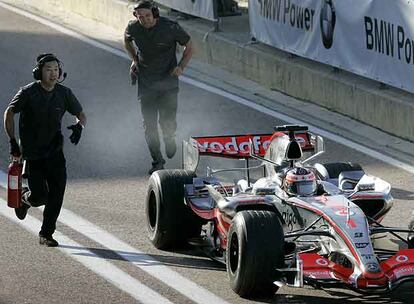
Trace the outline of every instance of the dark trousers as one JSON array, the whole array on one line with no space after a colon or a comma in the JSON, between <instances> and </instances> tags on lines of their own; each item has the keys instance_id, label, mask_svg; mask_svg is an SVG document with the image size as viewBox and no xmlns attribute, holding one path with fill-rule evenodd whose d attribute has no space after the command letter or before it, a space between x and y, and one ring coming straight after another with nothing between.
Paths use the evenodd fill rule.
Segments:
<instances>
[{"instance_id":1,"label":"dark trousers","mask_svg":"<svg viewBox=\"0 0 414 304\"><path fill-rule=\"evenodd\" d=\"M145 134L145 138L154 164L159 163L165 163L160 148L160 143L158 127L159 122L165 143L166 140L175 140L175 137L177 126L176 116L177 112L177 99L178 89L173 90L164 91L146 90L145 92L141 93L139 97L141 105L141 110L143 118L143 125Z\"/></svg>"},{"instance_id":2,"label":"dark trousers","mask_svg":"<svg viewBox=\"0 0 414 304\"><path fill-rule=\"evenodd\" d=\"M67 177L66 170L66 161L63 152L61 151L49 158L36 160L27 160L28 178L28 184L30 191L28 198L30 204L35 207L45 205L43 216L43 221L41 229L39 233L44 236L51 236L54 232L56 228L56 222L61 210L66 184Z\"/></svg>"}]
</instances>

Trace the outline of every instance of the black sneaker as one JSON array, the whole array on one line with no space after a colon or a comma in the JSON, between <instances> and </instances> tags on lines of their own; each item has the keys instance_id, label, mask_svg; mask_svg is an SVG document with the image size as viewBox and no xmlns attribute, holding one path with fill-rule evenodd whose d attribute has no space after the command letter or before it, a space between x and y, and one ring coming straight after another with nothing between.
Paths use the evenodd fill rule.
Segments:
<instances>
[{"instance_id":1,"label":"black sneaker","mask_svg":"<svg viewBox=\"0 0 414 304\"><path fill-rule=\"evenodd\" d=\"M15 208L15 213L18 219L23 220L24 220L27 214L27 212L30 207L30 206L24 203L21 203L21 207L17 208Z\"/></svg>"},{"instance_id":2,"label":"black sneaker","mask_svg":"<svg viewBox=\"0 0 414 304\"><path fill-rule=\"evenodd\" d=\"M169 159L173 158L176 152L177 148L176 143L174 138L170 138L172 139L166 139L165 142L165 148L166 154Z\"/></svg>"},{"instance_id":3,"label":"black sneaker","mask_svg":"<svg viewBox=\"0 0 414 304\"><path fill-rule=\"evenodd\" d=\"M51 236L45 236L39 235L39 243L40 245L44 245L48 247L56 247L60 244Z\"/></svg>"},{"instance_id":4,"label":"black sneaker","mask_svg":"<svg viewBox=\"0 0 414 304\"><path fill-rule=\"evenodd\" d=\"M150 176L153 172L164 169L163 164L162 162L156 162L158 163L154 163L153 162L152 167L153 168L149 169L148 173Z\"/></svg>"}]
</instances>

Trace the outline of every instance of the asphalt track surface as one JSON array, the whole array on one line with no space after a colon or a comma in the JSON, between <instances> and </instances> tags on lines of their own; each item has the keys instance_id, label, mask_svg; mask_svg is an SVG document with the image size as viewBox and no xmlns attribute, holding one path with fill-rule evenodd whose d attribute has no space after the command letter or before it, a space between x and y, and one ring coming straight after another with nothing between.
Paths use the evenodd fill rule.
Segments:
<instances>
[{"instance_id":1,"label":"asphalt track surface","mask_svg":"<svg viewBox=\"0 0 414 304\"><path fill-rule=\"evenodd\" d=\"M0 303L259 303L408 303L412 292L412 285L407 285L392 294L377 296L362 296L345 289L324 290L283 288L271 299L246 300L239 297L229 289L225 268L203 256L196 248L188 247L176 252L157 251L147 240L143 206L148 178L146 174L151 162L145 144L135 89L130 86L128 74L129 62L123 58L93 46L8 10L0 7L0 55L1 76L0 87L0 107L3 111L18 88L31 81L31 71L38 53L53 52L61 58L68 76L64 84L71 87L83 105L89 120L79 146L74 146L66 139L65 150L69 177L64 206L56 235L61 244L60 248L47 248L38 245L37 233L40 227L41 210L32 208L27 219L21 222L14 218L13 210L5 207L5 189L0 187L0 240L1 244L0 269ZM178 138L184 139L190 136L254 133L268 133L274 125L286 123L271 116L236 103L224 97L182 82L178 118ZM413 205L413 174L328 139L323 161L341 161L352 160L360 163L366 171L390 181L393 187L394 206L383 223L406 228ZM8 164L8 142L6 136L0 131L0 169L5 172ZM166 164L168 168L179 168L181 164L180 152ZM71 125L74 119L67 114L62 126ZM66 129L63 134L68 138L69 134ZM0 173L0 181L5 179Z\"/></svg>"}]
</instances>

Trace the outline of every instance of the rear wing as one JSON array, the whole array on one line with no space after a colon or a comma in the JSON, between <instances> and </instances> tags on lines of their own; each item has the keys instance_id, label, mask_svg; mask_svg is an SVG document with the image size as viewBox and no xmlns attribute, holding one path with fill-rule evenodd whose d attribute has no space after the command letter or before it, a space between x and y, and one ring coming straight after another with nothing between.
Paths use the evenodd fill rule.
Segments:
<instances>
[{"instance_id":1,"label":"rear wing","mask_svg":"<svg viewBox=\"0 0 414 304\"><path fill-rule=\"evenodd\" d=\"M250 159L252 154L264 157L269 146L274 138L287 135L287 132L276 132L272 134L238 135L217 136L195 137L191 137L188 142L186 141L183 142L183 168L189 170L194 170L197 168L199 156L211 156L238 159ZM311 139L313 135L307 131L302 131L300 132L295 132L295 137L304 152L307 151L311 153L316 149ZM252 151L249 150L251 146Z\"/></svg>"},{"instance_id":2,"label":"rear wing","mask_svg":"<svg viewBox=\"0 0 414 304\"><path fill-rule=\"evenodd\" d=\"M234 158L238 159L243 158L250 158L250 143L251 141L254 153L263 156L269 145L272 134L262 134L258 135L242 135L220 136L196 137L189 138L193 147L197 148L199 155L207 155L221 157Z\"/></svg>"}]
</instances>

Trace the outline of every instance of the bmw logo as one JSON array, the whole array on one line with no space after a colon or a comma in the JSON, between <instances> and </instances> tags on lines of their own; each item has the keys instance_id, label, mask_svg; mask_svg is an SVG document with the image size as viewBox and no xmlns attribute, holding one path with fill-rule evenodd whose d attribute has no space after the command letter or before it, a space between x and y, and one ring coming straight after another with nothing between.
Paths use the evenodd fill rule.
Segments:
<instances>
[{"instance_id":1,"label":"bmw logo","mask_svg":"<svg viewBox=\"0 0 414 304\"><path fill-rule=\"evenodd\" d=\"M331 48L333 43L334 31L336 20L336 15L333 0L322 0L322 6L320 16L320 24L323 44L326 49L330 49Z\"/></svg>"}]
</instances>

